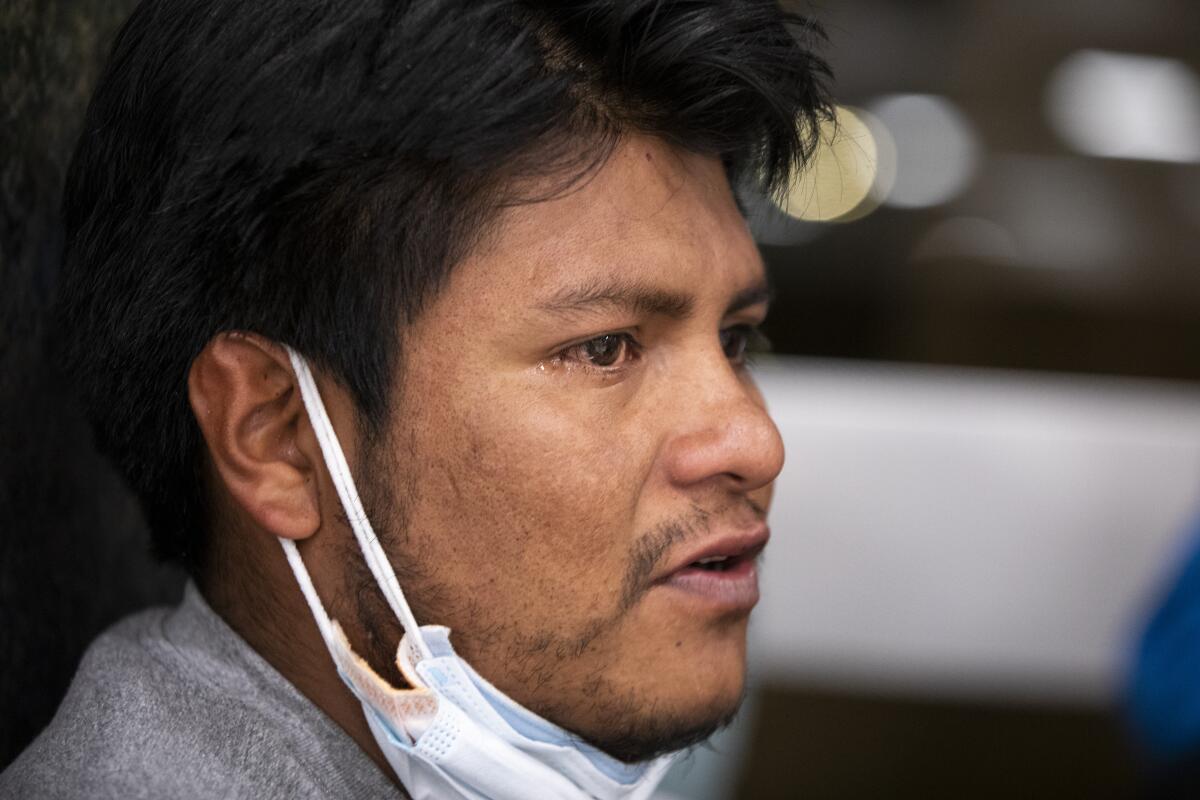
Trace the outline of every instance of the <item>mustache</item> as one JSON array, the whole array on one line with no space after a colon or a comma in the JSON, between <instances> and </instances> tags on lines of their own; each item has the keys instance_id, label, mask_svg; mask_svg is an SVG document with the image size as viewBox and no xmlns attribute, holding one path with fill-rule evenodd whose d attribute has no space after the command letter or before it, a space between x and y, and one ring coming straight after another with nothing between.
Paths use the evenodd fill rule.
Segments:
<instances>
[{"instance_id":1,"label":"mustache","mask_svg":"<svg viewBox=\"0 0 1200 800\"><path fill-rule=\"evenodd\" d=\"M748 497L743 497L716 511L709 511L693 502L688 514L659 524L649 533L638 539L632 546L629 561L630 566L624 580L621 598L621 611L628 611L650 587L649 578L657 569L669 551L678 544L704 536L710 531L714 518L718 518L731 508L748 509L757 521L766 517L766 508Z\"/></svg>"}]
</instances>

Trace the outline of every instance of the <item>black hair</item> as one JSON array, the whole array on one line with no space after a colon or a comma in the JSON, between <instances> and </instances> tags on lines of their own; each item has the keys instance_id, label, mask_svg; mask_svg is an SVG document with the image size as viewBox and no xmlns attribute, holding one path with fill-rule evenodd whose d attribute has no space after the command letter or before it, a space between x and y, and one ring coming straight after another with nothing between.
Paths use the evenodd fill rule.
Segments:
<instances>
[{"instance_id":1,"label":"black hair","mask_svg":"<svg viewBox=\"0 0 1200 800\"><path fill-rule=\"evenodd\" d=\"M512 192L525 176L582 174L602 162L623 134L637 131L722 160L733 182L747 176L776 191L811 154L819 121L830 116L826 65L809 46L822 37L819 26L766 0L547 0L144 0L123 27L94 96L67 177L63 207L67 239L60 289L61 351L102 448L141 498L158 554L199 570L210 520L202 475L202 440L185 395L189 364L216 333L249 330L298 349L345 386L367 428L384 422L406 323L410 323L503 204L521 201Z\"/></svg>"}]
</instances>

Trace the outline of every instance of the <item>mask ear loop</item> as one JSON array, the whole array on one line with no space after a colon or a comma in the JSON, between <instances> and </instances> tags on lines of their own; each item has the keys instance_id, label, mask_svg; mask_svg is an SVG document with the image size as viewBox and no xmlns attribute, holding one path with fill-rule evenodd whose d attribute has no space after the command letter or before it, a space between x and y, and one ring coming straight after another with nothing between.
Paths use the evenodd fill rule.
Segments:
<instances>
[{"instance_id":1,"label":"mask ear loop","mask_svg":"<svg viewBox=\"0 0 1200 800\"><path fill-rule=\"evenodd\" d=\"M304 564L294 541L280 537L279 539L291 568L320 631L321 636L332 656L335 652L332 630L332 623L316 591L309 574Z\"/></svg>"},{"instance_id":2,"label":"mask ear loop","mask_svg":"<svg viewBox=\"0 0 1200 800\"><path fill-rule=\"evenodd\" d=\"M373 530L363 508L341 446L327 413L311 370L303 357L290 347L285 345L299 385L301 396L338 495L365 560L390 607L422 658L431 658L431 653L399 585L396 575ZM321 604L314 591L309 599L304 580L300 581L311 608ZM284 547L290 562L293 557L285 540ZM322 617L328 622L321 607ZM298 550L294 557L299 561Z\"/></svg>"}]
</instances>

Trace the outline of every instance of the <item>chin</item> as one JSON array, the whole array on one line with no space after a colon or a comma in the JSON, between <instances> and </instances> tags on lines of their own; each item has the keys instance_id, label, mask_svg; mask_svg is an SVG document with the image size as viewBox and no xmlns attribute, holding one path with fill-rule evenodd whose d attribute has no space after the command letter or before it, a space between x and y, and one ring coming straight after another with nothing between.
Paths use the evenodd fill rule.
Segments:
<instances>
[{"instance_id":1,"label":"chin","mask_svg":"<svg viewBox=\"0 0 1200 800\"><path fill-rule=\"evenodd\" d=\"M741 616L668 637L648 660L647 674L654 674L654 680L644 682L658 707L672 709L680 717L720 714L722 710L736 711L744 692L746 677L746 640L747 616Z\"/></svg>"},{"instance_id":2,"label":"chin","mask_svg":"<svg viewBox=\"0 0 1200 800\"><path fill-rule=\"evenodd\" d=\"M732 696L713 694L686 707L673 709L655 705L650 698L631 712L621 725L612 725L598 735L586 737L596 746L619 760L629 763L645 761L667 753L683 750L701 744L734 719L741 705L743 695L740 691Z\"/></svg>"},{"instance_id":3,"label":"chin","mask_svg":"<svg viewBox=\"0 0 1200 800\"><path fill-rule=\"evenodd\" d=\"M675 637L653 649L652 657L635 659L642 665L625 676L610 675L598 685L593 708L596 714L584 735L591 743L620 760L633 763L700 744L732 721L741 706L745 688L745 627L743 623L730 626L717 635L679 638Z\"/></svg>"}]
</instances>

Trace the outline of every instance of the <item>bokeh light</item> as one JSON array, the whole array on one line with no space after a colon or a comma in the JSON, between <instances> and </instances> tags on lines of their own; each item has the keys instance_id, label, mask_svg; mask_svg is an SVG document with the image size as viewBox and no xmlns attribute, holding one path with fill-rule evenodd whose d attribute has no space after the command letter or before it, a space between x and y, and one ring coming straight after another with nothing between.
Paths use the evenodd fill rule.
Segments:
<instances>
[{"instance_id":1,"label":"bokeh light","mask_svg":"<svg viewBox=\"0 0 1200 800\"><path fill-rule=\"evenodd\" d=\"M912 259L916 261L947 259L968 259L997 264L1010 265L1020 263L1021 258L1018 243L1012 233L995 221L981 217L957 216L939 221L924 234L913 250Z\"/></svg>"},{"instance_id":2,"label":"bokeh light","mask_svg":"<svg viewBox=\"0 0 1200 800\"><path fill-rule=\"evenodd\" d=\"M877 205L871 199L878 172L879 148L876 137L861 110L841 106L836 109L835 119L823 123L820 130L820 144L817 151L793 184L780 206L783 211L795 219L813 222L845 221L862 217Z\"/></svg>"},{"instance_id":3,"label":"bokeh light","mask_svg":"<svg viewBox=\"0 0 1200 800\"><path fill-rule=\"evenodd\" d=\"M895 162L884 169L895 169L889 190L884 192L882 186L876 190L876 200L898 208L922 208L940 205L951 200L966 188L977 169L980 148L976 134L964 115L948 100L940 96L924 94L898 94L881 97L867 107L888 132L895 148Z\"/></svg>"},{"instance_id":4,"label":"bokeh light","mask_svg":"<svg viewBox=\"0 0 1200 800\"><path fill-rule=\"evenodd\" d=\"M1056 133L1076 151L1093 156L1183 163L1200 162L1200 79L1192 69L1182 62L1168 58L1093 50L1083 50L1071 55L1056 68L1049 81L1046 93L1046 114Z\"/></svg>"}]
</instances>

